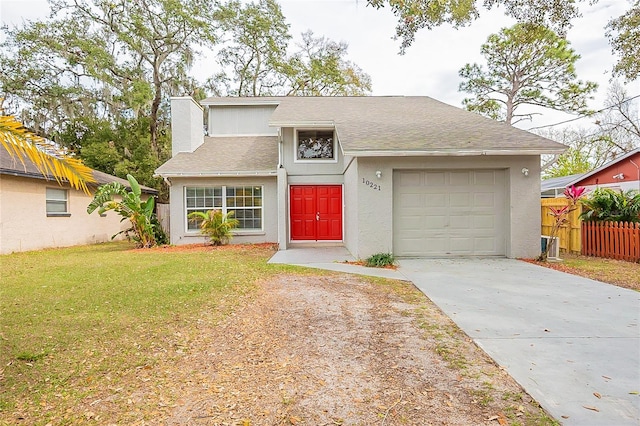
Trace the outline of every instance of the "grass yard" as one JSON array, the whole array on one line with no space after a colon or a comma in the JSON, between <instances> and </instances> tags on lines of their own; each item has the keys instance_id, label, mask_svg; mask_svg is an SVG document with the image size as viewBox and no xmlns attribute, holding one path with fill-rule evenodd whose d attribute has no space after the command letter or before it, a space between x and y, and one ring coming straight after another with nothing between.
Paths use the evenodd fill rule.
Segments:
<instances>
[{"instance_id":1,"label":"grass yard","mask_svg":"<svg viewBox=\"0 0 640 426\"><path fill-rule=\"evenodd\" d=\"M376 418L382 405L384 417L411 418L462 424L454 417L463 413L482 424L536 424L556 424L535 403L415 287L403 282L358 278L317 270L265 263L275 249L270 245L242 245L223 247L175 247L138 250L123 242L0 256L0 425L135 424L159 424L157 419L178 419L187 425L184 408L196 412L205 408L200 398L228 398L226 405L209 404L204 420L219 416L223 423L235 418L231 412L242 400L255 418L278 419L293 424L302 416L322 418L329 410L320 397L309 401L319 404L315 413L299 401L264 390L266 385L278 390L284 376L301 388L296 398L326 392L327 371L301 359L334 348L332 365L348 359L345 370L370 371L368 382L353 382L354 389L364 389L391 370L399 394L383 387L371 392L387 402L366 396L355 401L345 392L342 406L361 414L361 419ZM640 264L594 259L568 259L561 266L571 273L590 270L587 276L609 282L612 277L627 286L640 278ZM340 351L341 345L327 345L325 339L344 341L362 335L363 325L384 327L404 323L403 318L413 318L419 329L371 330L372 335L359 344L344 345L344 350L373 352L359 358ZM398 369L398 360L420 359L430 352L440 358L423 363L432 367L426 377L411 376L421 368ZM411 408L427 401L441 401L433 414ZM317 341L301 342L318 324L318 318L329 321L315 334ZM362 324L351 318L359 302L362 316L379 315ZM417 386L404 387L404 380L424 386L423 394L409 395ZM402 343L392 345L384 338L374 347L370 343L380 336L394 337ZM301 354L282 363L283 356L297 346ZM301 310L306 293L316 305ZM463 374L473 366L479 373ZM395 385L390 378L379 386ZM335 327L348 325L341 335ZM312 328L299 328L307 320ZM315 294L324 289L324 300Z\"/></svg>"},{"instance_id":2,"label":"grass yard","mask_svg":"<svg viewBox=\"0 0 640 426\"><path fill-rule=\"evenodd\" d=\"M284 266L265 265L265 261L273 251L269 246L249 246L245 249L164 253L158 250L143 251L130 249L128 243L112 243L90 246L13 254L1 257L0 314L0 423L16 414L52 411L51 417L43 416L56 424L73 423L86 419L91 414L74 412L74 403L103 386L122 393L137 369L151 369L159 358L192 337L183 334L187 324L195 324L206 316L215 320L225 310L230 310L242 295L252 291L256 279L288 269ZM189 327L195 334L198 327Z\"/></svg>"},{"instance_id":3,"label":"grass yard","mask_svg":"<svg viewBox=\"0 0 640 426\"><path fill-rule=\"evenodd\" d=\"M585 256L563 252L560 256L562 262L537 262L529 260L534 263L550 268L600 281L621 287L630 289L640 291L640 263L631 262L619 260Z\"/></svg>"}]
</instances>

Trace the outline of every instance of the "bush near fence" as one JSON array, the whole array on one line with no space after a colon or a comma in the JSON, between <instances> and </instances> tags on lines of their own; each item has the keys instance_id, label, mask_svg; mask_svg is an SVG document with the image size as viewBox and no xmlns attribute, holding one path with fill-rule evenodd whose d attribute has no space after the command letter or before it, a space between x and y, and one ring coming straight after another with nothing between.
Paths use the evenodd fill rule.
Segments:
<instances>
[{"instance_id":1,"label":"bush near fence","mask_svg":"<svg viewBox=\"0 0 640 426\"><path fill-rule=\"evenodd\" d=\"M582 235L582 254L588 256L611 258L635 262L640 262L640 223L616 222L583 222L581 227Z\"/></svg>"},{"instance_id":2,"label":"bush near fence","mask_svg":"<svg viewBox=\"0 0 640 426\"><path fill-rule=\"evenodd\" d=\"M579 254L581 253L581 220L579 217L582 211L582 207L580 204L577 209L570 213L568 218L569 220L567 224L562 226L557 234L560 244L560 250ZM550 235L551 229L555 223L555 219L550 213L550 208L561 208L569 204L569 200L563 196L558 198L545 198L541 199L541 235Z\"/></svg>"}]
</instances>

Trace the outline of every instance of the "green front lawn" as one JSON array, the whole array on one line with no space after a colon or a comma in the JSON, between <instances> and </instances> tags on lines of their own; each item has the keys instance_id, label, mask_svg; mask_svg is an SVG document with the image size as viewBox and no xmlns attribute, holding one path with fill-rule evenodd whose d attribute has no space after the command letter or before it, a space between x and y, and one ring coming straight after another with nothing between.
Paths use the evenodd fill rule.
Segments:
<instances>
[{"instance_id":1,"label":"green front lawn","mask_svg":"<svg viewBox=\"0 0 640 426\"><path fill-rule=\"evenodd\" d=\"M253 291L256 280L291 268L265 264L273 252L269 246L247 246L243 248L190 251L154 249L133 251L128 243L111 243L98 245L13 254L0 257L0 421L19 418L21 413L45 412L50 409L60 415L60 407L70 406L68 419L52 419L62 423L78 421L73 412L73 401L89 398L96 390L125 388L138 368L150 369L161 356L172 352L180 342L190 338L176 331L185 329L184 325L203 320L214 321L230 309L239 298Z\"/></svg>"}]
</instances>

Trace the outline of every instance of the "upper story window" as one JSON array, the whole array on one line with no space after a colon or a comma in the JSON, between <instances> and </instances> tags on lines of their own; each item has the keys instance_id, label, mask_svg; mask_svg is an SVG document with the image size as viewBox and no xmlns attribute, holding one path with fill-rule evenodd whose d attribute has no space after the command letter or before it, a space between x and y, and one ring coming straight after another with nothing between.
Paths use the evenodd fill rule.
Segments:
<instances>
[{"instance_id":1,"label":"upper story window","mask_svg":"<svg viewBox=\"0 0 640 426\"><path fill-rule=\"evenodd\" d=\"M47 216L69 216L68 203L68 190L64 189L56 188L46 188L46 210Z\"/></svg>"},{"instance_id":2,"label":"upper story window","mask_svg":"<svg viewBox=\"0 0 640 426\"><path fill-rule=\"evenodd\" d=\"M296 151L296 161L302 162L307 161L324 161L333 162L337 161L336 152L336 144L333 130L296 130L296 141L295 145Z\"/></svg>"}]
</instances>

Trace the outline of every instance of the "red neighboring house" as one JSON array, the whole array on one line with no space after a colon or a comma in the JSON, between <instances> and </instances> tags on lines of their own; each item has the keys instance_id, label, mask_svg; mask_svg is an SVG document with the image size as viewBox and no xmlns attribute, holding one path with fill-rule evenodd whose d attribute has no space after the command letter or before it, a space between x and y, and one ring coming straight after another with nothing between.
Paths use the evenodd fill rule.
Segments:
<instances>
[{"instance_id":1,"label":"red neighboring house","mask_svg":"<svg viewBox=\"0 0 640 426\"><path fill-rule=\"evenodd\" d=\"M640 191L640 148L637 148L592 171L584 174L578 177L566 186L572 186L570 185L585 187L590 190L600 187L604 187L622 191L633 190Z\"/></svg>"}]
</instances>

